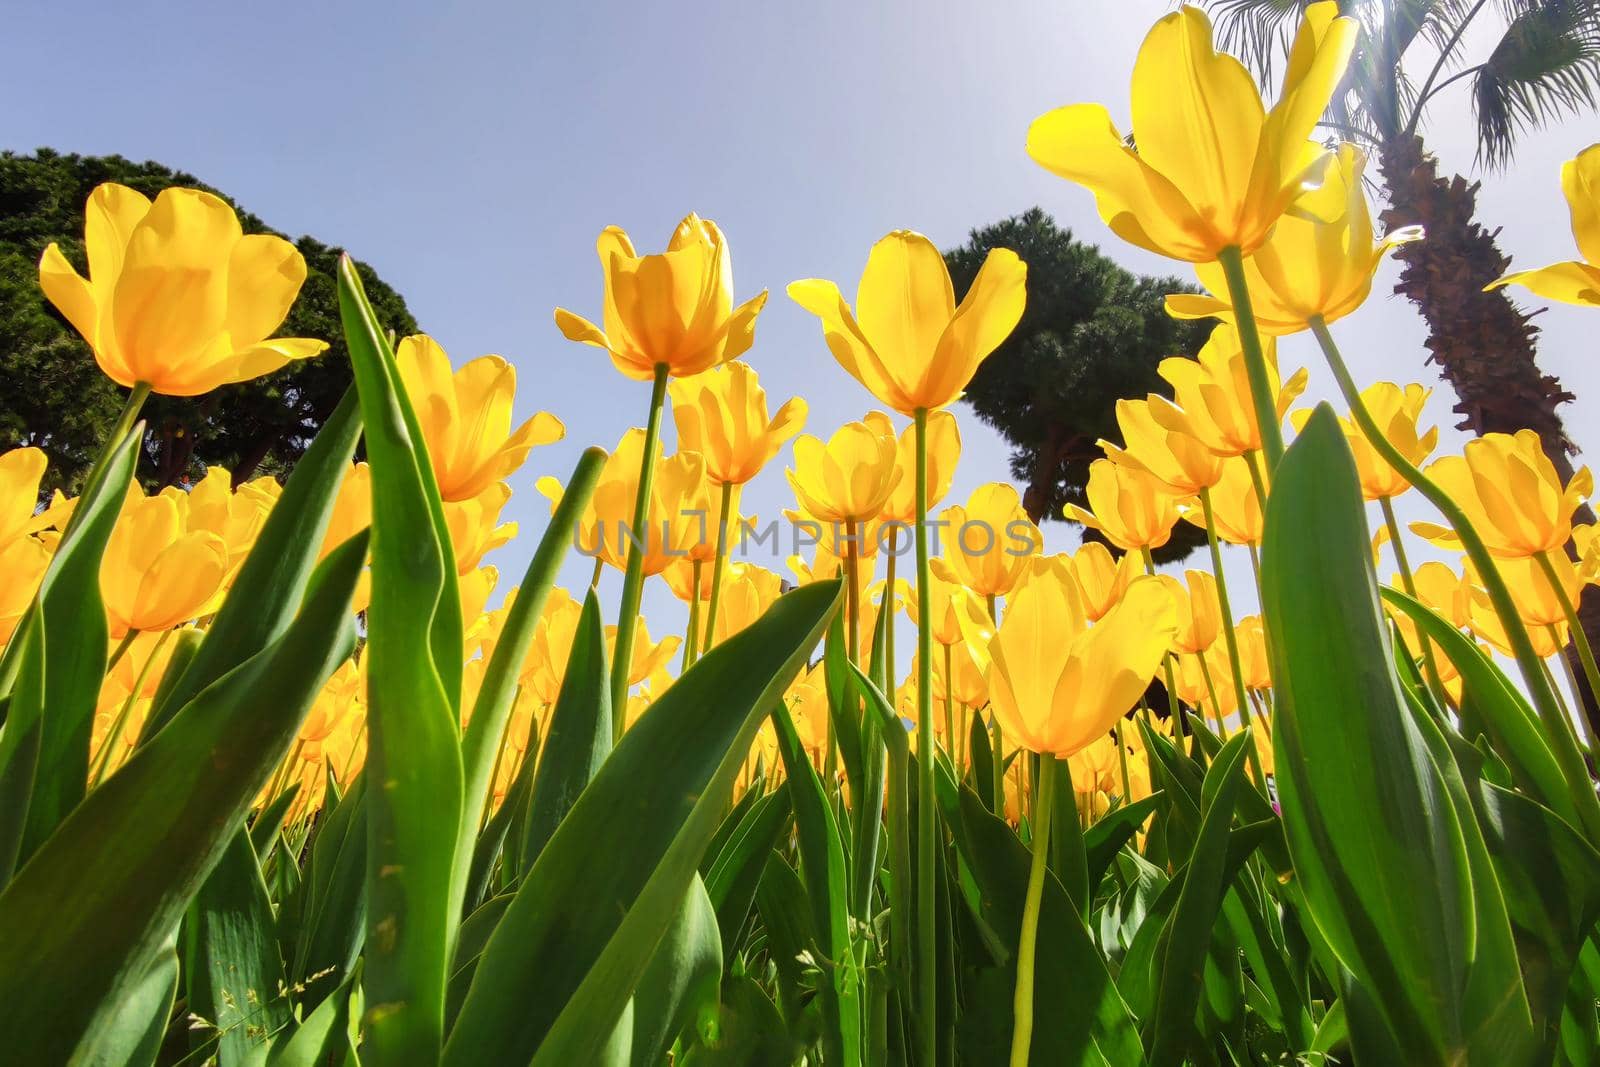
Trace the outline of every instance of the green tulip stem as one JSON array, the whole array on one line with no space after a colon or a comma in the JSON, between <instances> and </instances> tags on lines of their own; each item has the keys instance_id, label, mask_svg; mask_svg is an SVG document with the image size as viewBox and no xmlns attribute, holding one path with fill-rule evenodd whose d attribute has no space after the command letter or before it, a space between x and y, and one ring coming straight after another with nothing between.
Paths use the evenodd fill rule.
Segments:
<instances>
[{"instance_id":1,"label":"green tulip stem","mask_svg":"<svg viewBox=\"0 0 1600 1067\"><path fill-rule=\"evenodd\" d=\"M665 363L656 365L633 516L634 541L630 545L623 586L612 667L611 692L614 740L620 739L625 719L634 634L642 598L644 551L649 542L649 507L662 414L667 390L668 367Z\"/></svg>"},{"instance_id":2,"label":"green tulip stem","mask_svg":"<svg viewBox=\"0 0 1600 1067\"><path fill-rule=\"evenodd\" d=\"M1396 559L1404 591L1414 599L1420 599L1415 586L1414 575L1409 563L1402 540L1401 530L1392 506L1391 497L1380 497L1379 501ZM1444 709L1449 706L1434 655L1432 642L1419 635L1421 645L1425 677L1430 690L1439 708Z\"/></svg>"},{"instance_id":3,"label":"green tulip stem","mask_svg":"<svg viewBox=\"0 0 1600 1067\"><path fill-rule=\"evenodd\" d=\"M1565 655L1558 654L1552 657L1559 662L1562 674L1575 701L1581 702L1581 691L1577 678L1570 661ZM1554 624L1549 624L1544 628L1556 647L1561 647L1563 643L1559 627ZM1564 696L1557 685L1555 675L1550 669L1548 657L1542 663L1552 688L1556 689L1558 697L1562 697L1565 705ZM1585 731L1591 752L1594 751L1593 736L1586 727ZM1570 715L1570 705L1568 711Z\"/></svg>"},{"instance_id":4,"label":"green tulip stem","mask_svg":"<svg viewBox=\"0 0 1600 1067\"><path fill-rule=\"evenodd\" d=\"M884 655L884 692L892 709L896 707L895 628L896 611L895 588L900 526L891 524L889 528L889 540L886 564L886 578L882 602L879 609L884 619L885 638Z\"/></svg>"},{"instance_id":5,"label":"green tulip stem","mask_svg":"<svg viewBox=\"0 0 1600 1067\"><path fill-rule=\"evenodd\" d=\"M1600 697L1600 671L1591 644L1577 615L1574 603L1561 581L1548 551L1536 556L1543 573L1554 593L1566 619L1572 641L1576 646L1590 692ZM1582 692L1574 685L1574 704L1579 722L1584 732L1588 750L1593 755L1600 755L1600 748L1597 744L1586 711ZM1564 653L1558 644L1557 658L1565 661Z\"/></svg>"},{"instance_id":6,"label":"green tulip stem","mask_svg":"<svg viewBox=\"0 0 1600 1067\"><path fill-rule=\"evenodd\" d=\"M709 652L713 641L714 627L717 615L727 552L728 524L733 502L734 483L725 483L721 486L716 545L713 563L712 584L705 628L703 652Z\"/></svg>"},{"instance_id":7,"label":"green tulip stem","mask_svg":"<svg viewBox=\"0 0 1600 1067\"><path fill-rule=\"evenodd\" d=\"M958 781L961 777L958 740L953 691L953 662L952 645L942 645L944 677L944 708L948 754Z\"/></svg>"},{"instance_id":8,"label":"green tulip stem","mask_svg":"<svg viewBox=\"0 0 1600 1067\"><path fill-rule=\"evenodd\" d=\"M1003 731L999 719L991 713L993 723L993 740L991 755L995 793L994 802L994 813L1004 818L1004 790L1003 786L1004 764L1004 750ZM998 597L991 593L986 596L987 609L992 622L998 631Z\"/></svg>"},{"instance_id":9,"label":"green tulip stem","mask_svg":"<svg viewBox=\"0 0 1600 1067\"><path fill-rule=\"evenodd\" d=\"M1014 1024L1010 1058L1010 1067L1025 1067L1029 1064L1033 1023L1035 955L1054 799L1057 760L1046 753L1040 760L1039 786L1032 837L1032 855L1017 954L1017 973L1014 1002Z\"/></svg>"},{"instance_id":10,"label":"green tulip stem","mask_svg":"<svg viewBox=\"0 0 1600 1067\"><path fill-rule=\"evenodd\" d=\"M1224 271L1237 329L1243 352L1252 401L1269 472L1274 472L1285 451L1277 407L1277 399L1271 383L1243 267L1243 257L1238 246L1230 246L1218 252L1218 261Z\"/></svg>"},{"instance_id":11,"label":"green tulip stem","mask_svg":"<svg viewBox=\"0 0 1600 1067\"><path fill-rule=\"evenodd\" d=\"M932 630L926 623L931 618L929 552L926 513L928 505L927 436L928 409L918 408L914 416L915 454L915 539L918 609L918 668L917 765L918 779L917 830L918 834L916 903L917 919L917 1044L920 1063L936 1063L937 1003L936 932L936 852L937 848L935 750L932 710Z\"/></svg>"},{"instance_id":12,"label":"green tulip stem","mask_svg":"<svg viewBox=\"0 0 1600 1067\"><path fill-rule=\"evenodd\" d=\"M1415 466L1387 438L1374 421L1322 317L1314 315L1308 323L1321 346L1353 419L1378 454L1408 481L1444 516L1456 533L1474 567L1505 630L1515 658L1538 712L1586 831L1593 838L1600 838L1600 800L1593 790L1572 723L1562 709L1505 582L1481 538L1462 509L1445 490Z\"/></svg>"},{"instance_id":13,"label":"green tulip stem","mask_svg":"<svg viewBox=\"0 0 1600 1067\"><path fill-rule=\"evenodd\" d=\"M1118 720L1115 737L1118 751L1122 788L1121 804L1125 806L1131 802L1131 789L1127 755L1126 732L1130 719L1126 714Z\"/></svg>"},{"instance_id":14,"label":"green tulip stem","mask_svg":"<svg viewBox=\"0 0 1600 1067\"><path fill-rule=\"evenodd\" d=\"M695 560L692 564L692 595L690 601L687 630L680 667L680 674L694 663L699 646L701 630L700 622L701 614L700 588L703 570L703 561Z\"/></svg>"},{"instance_id":15,"label":"green tulip stem","mask_svg":"<svg viewBox=\"0 0 1600 1067\"><path fill-rule=\"evenodd\" d=\"M1209 487L1202 487L1198 493L1206 528L1208 543L1216 585L1224 639L1242 728L1249 729L1251 725L1250 705L1247 697L1238 642L1223 565L1220 543L1215 532L1213 504ZM1258 786L1265 787L1265 778L1257 749L1252 742L1246 750L1252 775ZM1221 719L1219 706L1218 717L1220 727Z\"/></svg>"}]
</instances>

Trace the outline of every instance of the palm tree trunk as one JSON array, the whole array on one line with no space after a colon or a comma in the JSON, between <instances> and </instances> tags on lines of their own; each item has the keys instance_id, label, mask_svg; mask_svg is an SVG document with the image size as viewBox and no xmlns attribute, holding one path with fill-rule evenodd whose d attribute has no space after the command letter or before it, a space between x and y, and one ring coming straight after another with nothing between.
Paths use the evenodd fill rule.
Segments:
<instances>
[{"instance_id":1,"label":"palm tree trunk","mask_svg":"<svg viewBox=\"0 0 1600 1067\"><path fill-rule=\"evenodd\" d=\"M1535 360L1538 327L1500 290L1485 292L1483 288L1506 271L1510 260L1497 248L1497 231L1486 230L1475 218L1478 184L1457 175L1447 179L1439 176L1437 160L1425 151L1421 137L1401 136L1384 143L1379 154L1379 168L1388 192L1389 205L1380 217L1387 230L1420 223L1426 231L1426 240L1400 245L1395 254L1404 266L1395 291L1417 305L1429 327L1429 362L1434 362L1459 399L1453 410L1463 417L1457 428L1479 435L1531 428L1539 434L1545 452L1564 482L1572 476L1574 448L1556 408L1573 399L1556 377L1542 373ZM1580 606L1580 618L1592 644L1600 637L1600 588L1586 587ZM1600 727L1600 705L1583 684L1586 709L1591 721ZM1576 521L1594 523L1594 511L1584 506Z\"/></svg>"}]
</instances>

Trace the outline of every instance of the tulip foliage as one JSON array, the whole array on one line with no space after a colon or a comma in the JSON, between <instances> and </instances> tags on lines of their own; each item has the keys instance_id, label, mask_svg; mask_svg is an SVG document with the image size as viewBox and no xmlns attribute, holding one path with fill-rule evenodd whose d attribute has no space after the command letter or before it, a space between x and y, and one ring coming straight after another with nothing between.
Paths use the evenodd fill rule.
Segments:
<instances>
[{"instance_id":1,"label":"tulip foliage","mask_svg":"<svg viewBox=\"0 0 1600 1067\"><path fill-rule=\"evenodd\" d=\"M1135 66L1135 149L1096 106L1060 108L1035 123L1029 151L1051 170L1089 186L1114 233L1194 265L1207 292L1173 299L1172 314L1221 319L1200 356L1161 364L1175 397L1126 398L1074 516L1108 541L1050 556L1012 486L994 483L948 500L962 445L952 402L1022 316L1028 265L996 250L959 303L939 252L923 235L896 230L870 249L853 305L830 280L799 280L787 292L820 322L819 344L878 405L830 432L804 433L805 399L771 405L751 361L765 291L735 304L730 246L716 224L690 215L661 252L640 255L620 229L603 232L600 324L560 309L557 327L651 390L643 425L537 486L551 506L524 576L507 591L488 554L520 532L500 517L537 450L565 433L553 413L515 421L516 369L495 355L455 363L431 337L391 338L346 259L338 296L355 385L284 484L211 470L196 486L147 495L132 478L144 396L195 392L314 357L324 340L275 337L305 273L292 248L248 236L205 194L96 191L87 208L88 278L47 248L40 282L130 400L78 498L39 501L44 454L22 447L0 456L0 1033L16 1063L265 1065L1054 1064L1124 1067L1230 1064L1600 1064L1600 812L1590 725L1553 679L1569 639L1597 690L1600 673L1573 606L1600 574L1600 538L1572 518L1594 489L1586 470L1562 485L1533 435L1490 435L1438 458L1421 385L1353 383L1328 325L1358 310L1390 241L1375 244L1355 150L1304 141L1348 60L1353 29L1325 2L1308 8L1280 98L1270 109L1190 7L1160 20ZM782 465L813 554L789 560L792 582L749 556L740 490ZM1313 332L1349 409L1293 410L1307 374L1279 372L1274 336ZM1152 555L1183 521L1205 532L1211 568L1157 574ZM687 605L682 627L639 617L641 588L659 580ZM1440 514L1403 530L1391 501L1415 488ZM594 561L588 587L555 584L574 552ZM620 604L598 595L605 567L623 576ZM1589 191L1586 162L1566 171L1568 193ZM1242 614L1241 577L1259 594L1260 613ZM1409 563L1423 543L1460 559Z\"/></svg>"}]
</instances>

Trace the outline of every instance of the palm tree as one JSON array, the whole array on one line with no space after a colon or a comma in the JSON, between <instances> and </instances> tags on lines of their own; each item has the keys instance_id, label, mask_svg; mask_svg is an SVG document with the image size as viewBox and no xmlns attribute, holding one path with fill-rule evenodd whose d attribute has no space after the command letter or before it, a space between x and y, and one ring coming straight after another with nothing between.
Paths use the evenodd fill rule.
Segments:
<instances>
[{"instance_id":1,"label":"palm tree","mask_svg":"<svg viewBox=\"0 0 1600 1067\"><path fill-rule=\"evenodd\" d=\"M1568 114L1595 108L1600 85L1600 0L1358 0L1340 0L1341 11L1361 22L1362 31L1346 82L1323 121L1331 133L1364 146L1376 160L1387 204L1380 217L1386 228L1422 224L1427 239L1397 249L1403 268L1395 290L1416 304L1430 329L1426 347L1458 397L1459 428L1478 434L1534 428L1563 481L1572 476L1575 447L1565 432L1557 407L1573 398L1555 377L1542 372L1535 361L1537 328L1502 290L1482 291L1510 265L1496 244L1496 232L1476 220L1477 181L1440 175L1438 160L1425 149L1422 130L1431 106L1470 94L1477 132L1477 164L1494 171L1511 162L1520 136ZM1306 0L1210 0L1222 41L1267 81L1284 56ZM1590 588L1581 605L1585 632L1600 638L1600 591ZM1592 696L1589 700L1591 718L1600 719Z\"/></svg>"}]
</instances>

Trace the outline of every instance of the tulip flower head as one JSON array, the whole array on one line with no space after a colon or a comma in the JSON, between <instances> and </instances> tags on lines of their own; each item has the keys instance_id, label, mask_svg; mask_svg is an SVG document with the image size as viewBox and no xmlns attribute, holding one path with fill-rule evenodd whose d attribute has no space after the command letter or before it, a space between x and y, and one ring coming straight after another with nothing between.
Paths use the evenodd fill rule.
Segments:
<instances>
[{"instance_id":1,"label":"tulip flower head","mask_svg":"<svg viewBox=\"0 0 1600 1067\"><path fill-rule=\"evenodd\" d=\"M1175 404L1150 408L1153 419L1170 430L1187 433L1219 456L1230 457L1262 448L1261 430L1253 408L1245 357L1237 332L1228 324L1218 324L1195 359L1169 357L1158 365L1158 374L1175 388ZM1307 386L1308 374L1303 367L1280 385L1274 340L1270 336L1261 338L1270 389L1277 398L1275 407L1280 420Z\"/></svg>"},{"instance_id":2,"label":"tulip flower head","mask_svg":"<svg viewBox=\"0 0 1600 1067\"><path fill-rule=\"evenodd\" d=\"M1456 502L1472 522L1492 555L1506 559L1517 559L1561 550L1571 536L1573 513L1593 492L1593 479L1587 467L1581 468L1564 487L1534 430L1521 430L1514 435L1490 433L1467 442L1462 455L1440 457L1426 471ZM1429 522L1415 522L1411 530L1441 547L1458 548L1460 543L1454 531Z\"/></svg>"},{"instance_id":3,"label":"tulip flower head","mask_svg":"<svg viewBox=\"0 0 1600 1067\"><path fill-rule=\"evenodd\" d=\"M899 229L879 240L873 247L857 290L856 306L853 311L834 282L818 279L797 280L788 287L790 297L821 320L827 345L839 364L883 403L906 416L942 408L957 400L982 361L1012 333L1025 305L1026 266L1010 249L991 250L959 307L943 256L927 236Z\"/></svg>"},{"instance_id":4,"label":"tulip flower head","mask_svg":"<svg viewBox=\"0 0 1600 1067\"><path fill-rule=\"evenodd\" d=\"M508 543L515 538L518 528L517 522L499 524L498 517L513 493L504 481L493 484L475 497L456 503L444 502L443 511L453 550L458 574L465 575L477 568L487 553Z\"/></svg>"},{"instance_id":5,"label":"tulip flower head","mask_svg":"<svg viewBox=\"0 0 1600 1067\"><path fill-rule=\"evenodd\" d=\"M698 452L704 457L708 478L716 485L747 483L803 428L807 413L807 402L798 396L787 401L769 421L766 398L755 372L748 364L735 360L689 378L674 379L669 388L680 449Z\"/></svg>"},{"instance_id":6,"label":"tulip flower head","mask_svg":"<svg viewBox=\"0 0 1600 1067\"><path fill-rule=\"evenodd\" d=\"M1268 112L1251 75L1237 59L1214 50L1210 20L1200 8L1187 5L1159 20L1141 45L1132 75L1132 134L1138 150L1130 148L1102 105L1078 104L1056 109L1033 121L1028 134L1028 154L1046 169L1092 190L1101 219L1122 239L1162 255L1197 263L1212 261L1230 245L1248 254L1263 243L1308 182L1319 177L1328 155L1309 139L1342 77L1359 33L1354 19L1337 17L1337 4L1325 1L1307 6L1292 48L1279 100Z\"/></svg>"},{"instance_id":7,"label":"tulip flower head","mask_svg":"<svg viewBox=\"0 0 1600 1067\"><path fill-rule=\"evenodd\" d=\"M134 485L110 537L100 568L100 584L113 638L132 630L155 631L170 629L198 616L221 590L229 568L228 549L222 538L212 531L188 528L189 510L173 496L164 493L148 498Z\"/></svg>"},{"instance_id":8,"label":"tulip flower head","mask_svg":"<svg viewBox=\"0 0 1600 1067\"><path fill-rule=\"evenodd\" d=\"M1420 467L1437 446L1438 430L1435 426L1419 434L1419 420L1431 390L1414 382L1403 387L1391 382L1377 382L1361 392L1362 401L1388 442L1413 464ZM1392 498L1401 495L1411 487L1409 482L1382 457L1353 420L1341 418L1340 422L1353 453L1364 498L1369 501ZM1291 420L1298 431L1312 414L1307 408L1292 413Z\"/></svg>"},{"instance_id":9,"label":"tulip flower head","mask_svg":"<svg viewBox=\"0 0 1600 1067\"><path fill-rule=\"evenodd\" d=\"M1118 399L1115 414L1125 442L1121 447L1103 440L1098 443L1110 461L1145 471L1160 480L1171 494L1181 497L1191 496L1216 484L1222 473L1221 458L1181 427L1185 425L1183 414L1168 400L1158 394L1151 394L1144 400ZM1153 412L1158 410L1164 413L1159 421Z\"/></svg>"},{"instance_id":10,"label":"tulip flower head","mask_svg":"<svg viewBox=\"0 0 1600 1067\"><path fill-rule=\"evenodd\" d=\"M848 523L869 521L880 513L902 475L897 465L897 445L886 418L846 423L835 432L826 444L810 434L798 436L794 444L795 467L786 473L802 509L815 521Z\"/></svg>"},{"instance_id":11,"label":"tulip flower head","mask_svg":"<svg viewBox=\"0 0 1600 1067\"><path fill-rule=\"evenodd\" d=\"M1264 510L1250 470L1248 457L1240 456L1225 460L1222 479L1211 489L1212 519L1213 532L1221 541L1237 545L1260 545L1264 534ZM1182 509L1184 519L1197 527L1205 527L1204 509L1197 503L1185 503Z\"/></svg>"},{"instance_id":12,"label":"tulip flower head","mask_svg":"<svg viewBox=\"0 0 1600 1067\"><path fill-rule=\"evenodd\" d=\"M1269 239L1244 260L1244 272L1257 327L1266 334L1285 335L1307 330L1313 317L1329 323L1356 310L1369 296L1373 275L1390 248L1423 237L1420 226L1394 228L1375 244L1369 209L1361 182L1366 156L1352 144L1341 144L1316 193L1317 203L1326 205L1332 222L1312 215L1285 214L1277 223ZM1197 275L1209 294L1173 294L1166 297L1167 312L1177 319L1215 317L1232 322L1233 310L1222 266L1212 261L1196 264Z\"/></svg>"},{"instance_id":13,"label":"tulip flower head","mask_svg":"<svg viewBox=\"0 0 1600 1067\"><path fill-rule=\"evenodd\" d=\"M444 501L467 501L518 470L532 448L560 440L566 432L559 418L541 411L511 430L511 416L516 380L515 368L500 356L490 355L471 360L453 373L448 356L438 343L424 334L402 338L395 353L401 379L414 408Z\"/></svg>"},{"instance_id":14,"label":"tulip flower head","mask_svg":"<svg viewBox=\"0 0 1600 1067\"><path fill-rule=\"evenodd\" d=\"M36 514L40 482L47 468L47 457L42 450L32 447L22 447L0 453L0 546L6 545L19 538L36 532L49 524L48 512Z\"/></svg>"},{"instance_id":15,"label":"tulip flower head","mask_svg":"<svg viewBox=\"0 0 1600 1067\"><path fill-rule=\"evenodd\" d=\"M565 309L556 308L555 322L566 338L607 350L618 371L635 380L651 381L660 365L673 377L690 377L742 355L752 345L756 318L768 297L766 291L734 307L731 256L723 235L715 223L690 214L677 226L664 253L639 256L625 231L607 226L596 242L604 278L603 329Z\"/></svg>"},{"instance_id":16,"label":"tulip flower head","mask_svg":"<svg viewBox=\"0 0 1600 1067\"><path fill-rule=\"evenodd\" d=\"M1138 555L1129 551L1114 559L1105 545L1099 542L1086 542L1069 559L1068 568L1078 590L1087 620L1096 623L1119 602L1132 579L1143 572Z\"/></svg>"},{"instance_id":17,"label":"tulip flower head","mask_svg":"<svg viewBox=\"0 0 1600 1067\"><path fill-rule=\"evenodd\" d=\"M1166 544L1180 516L1177 498L1170 494L1165 483L1143 470L1103 459L1092 462L1085 492L1090 510L1070 503L1065 506L1065 516L1099 531L1115 546L1127 552L1158 548Z\"/></svg>"},{"instance_id":18,"label":"tulip flower head","mask_svg":"<svg viewBox=\"0 0 1600 1067\"><path fill-rule=\"evenodd\" d=\"M1562 186L1568 205L1572 230L1581 260L1558 263L1532 270L1509 273L1489 285L1489 290L1510 284L1521 285L1540 297L1583 306L1600 307L1600 143L1585 148L1576 158L1565 163L1562 169Z\"/></svg>"},{"instance_id":19,"label":"tulip flower head","mask_svg":"<svg viewBox=\"0 0 1600 1067\"><path fill-rule=\"evenodd\" d=\"M1007 483L989 483L975 489L965 504L948 507L939 515L944 527L941 536L947 546L944 557L931 561L941 579L961 584L981 596L1005 596L1023 580L1042 549L1043 536L1022 508L1016 489Z\"/></svg>"},{"instance_id":20,"label":"tulip flower head","mask_svg":"<svg viewBox=\"0 0 1600 1067\"><path fill-rule=\"evenodd\" d=\"M990 704L1008 739L1034 752L1068 758L1102 736L1137 702L1168 652L1177 628L1176 612L1170 595L1157 580L1141 578L1132 581L1121 603L1094 626L1063 642L1062 636L1071 625L1071 610L1061 585L1049 582L1030 582L1019 591L1008 606L1004 620L987 647L991 662L988 673Z\"/></svg>"},{"instance_id":21,"label":"tulip flower head","mask_svg":"<svg viewBox=\"0 0 1600 1067\"><path fill-rule=\"evenodd\" d=\"M80 275L54 242L46 248L38 268L43 293L89 344L103 373L122 386L148 385L156 394L194 396L276 371L290 361L315 356L328 347L322 340L270 337L286 317L307 275L304 259L290 242L271 234L244 234L234 210L216 195L192 189L168 188L152 201L133 189L107 182L95 188L87 203L84 242L89 277Z\"/></svg>"}]
</instances>

